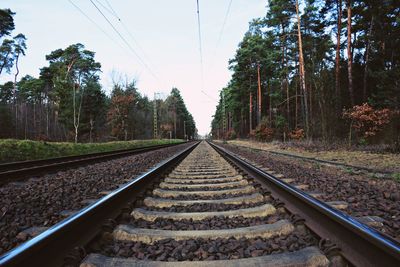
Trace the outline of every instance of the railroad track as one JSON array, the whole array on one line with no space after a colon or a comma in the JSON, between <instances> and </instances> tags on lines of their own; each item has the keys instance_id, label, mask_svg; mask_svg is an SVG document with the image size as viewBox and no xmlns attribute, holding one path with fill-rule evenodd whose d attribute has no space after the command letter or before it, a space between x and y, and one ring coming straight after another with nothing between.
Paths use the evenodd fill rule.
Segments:
<instances>
[{"instance_id":1,"label":"railroad track","mask_svg":"<svg viewBox=\"0 0 400 267\"><path fill-rule=\"evenodd\" d=\"M46 174L68 168L70 168L98 162L141 153L172 146L179 144L180 143L169 144L149 146L137 148L103 152L74 156L69 156L54 158L38 160L25 161L6 163L0 164L0 186L9 182L14 182L26 178L46 173Z\"/></svg>"},{"instance_id":2,"label":"railroad track","mask_svg":"<svg viewBox=\"0 0 400 267\"><path fill-rule=\"evenodd\" d=\"M79 265L83 267L94 266L281 266L400 266L400 245L395 241L378 233L374 230L285 182L283 177L275 177L213 144L202 142L191 146L85 209L17 248L0 257L0 266L30 266Z\"/></svg>"}]
</instances>

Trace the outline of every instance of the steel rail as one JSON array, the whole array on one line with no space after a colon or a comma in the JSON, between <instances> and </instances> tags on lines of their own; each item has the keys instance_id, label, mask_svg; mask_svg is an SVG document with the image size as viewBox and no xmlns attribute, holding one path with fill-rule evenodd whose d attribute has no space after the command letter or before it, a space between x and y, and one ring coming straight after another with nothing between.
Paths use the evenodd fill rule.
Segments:
<instances>
[{"instance_id":1,"label":"steel rail","mask_svg":"<svg viewBox=\"0 0 400 267\"><path fill-rule=\"evenodd\" d=\"M135 178L124 186L116 190L72 216L58 223L39 235L8 252L0 256L0 266L62 266L65 256L76 247L83 246L95 238L101 231L103 224L109 220L116 218L127 205L136 198L145 192L146 188L166 171L176 165L185 157L200 143L195 141L192 145L158 164L153 168L145 173Z\"/></svg>"},{"instance_id":2,"label":"steel rail","mask_svg":"<svg viewBox=\"0 0 400 267\"><path fill-rule=\"evenodd\" d=\"M278 198L285 203L285 207L293 214L298 214L305 220L305 224L320 237L328 239L332 241L341 248L341 255L348 261L356 266L400 266L400 243L393 239L380 233L374 229L335 209L300 190L288 184L241 159L233 153L215 144L209 142L212 147L224 157L265 185L271 192L273 196Z\"/></svg>"},{"instance_id":3,"label":"steel rail","mask_svg":"<svg viewBox=\"0 0 400 267\"><path fill-rule=\"evenodd\" d=\"M61 157L46 159L0 164L0 185L2 185L12 181L17 181L29 176L35 176L44 173L48 173L64 169L96 162L106 160L114 159L120 157L138 154L164 148L178 145L183 143L167 144L141 147L137 148L94 153L82 155Z\"/></svg>"}]
</instances>

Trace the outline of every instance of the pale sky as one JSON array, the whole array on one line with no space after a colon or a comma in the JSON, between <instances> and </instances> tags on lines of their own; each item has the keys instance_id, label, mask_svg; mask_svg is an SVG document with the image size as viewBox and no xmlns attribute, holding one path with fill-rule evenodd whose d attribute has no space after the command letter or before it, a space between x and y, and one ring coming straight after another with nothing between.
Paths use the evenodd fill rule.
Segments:
<instances>
[{"instance_id":1,"label":"pale sky","mask_svg":"<svg viewBox=\"0 0 400 267\"><path fill-rule=\"evenodd\" d=\"M117 29L142 60L138 59L95 8L89 0L71 0L103 30L101 30L76 9L68 0L1 0L0 8L8 8L17 13L14 17L16 26L13 35L21 32L27 36L27 54L20 62L20 77L27 74L37 77L41 67L48 65L45 59L45 55L56 49L65 47L78 42L84 44L86 49L96 52L95 58L102 66L101 82L106 92L110 93L112 72L115 71L136 79L140 92L152 98L155 92L168 93L172 87L177 87L181 92L188 109L193 114L200 135L210 132L210 124L216 107L219 91L230 81L231 73L228 69L228 60L234 56L238 44L247 30L249 21L254 18L264 16L266 9L266 0L233 0L229 15L218 48L217 44L224 19L230 0L199 0L200 4L204 75L204 90L206 94L201 92L202 88L196 7L196 0L108 0L121 22L112 14L106 0L93 0ZM99 3L103 4L110 12L103 8Z\"/></svg>"}]
</instances>

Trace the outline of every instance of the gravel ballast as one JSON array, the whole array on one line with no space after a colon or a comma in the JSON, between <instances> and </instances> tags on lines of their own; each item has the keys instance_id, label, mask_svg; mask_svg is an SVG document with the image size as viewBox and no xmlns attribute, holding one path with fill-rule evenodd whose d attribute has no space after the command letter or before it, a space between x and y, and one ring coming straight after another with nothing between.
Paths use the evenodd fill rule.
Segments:
<instances>
[{"instance_id":1,"label":"gravel ballast","mask_svg":"<svg viewBox=\"0 0 400 267\"><path fill-rule=\"evenodd\" d=\"M27 181L6 184L0 188L0 255L26 240L30 236L22 235L17 239L18 233L33 226L48 227L60 221L64 218L60 213L64 211L76 211L88 205L80 202L90 199L98 199L102 197L100 192L105 191L111 191L117 189L119 185L123 184L163 160L186 148L190 144L182 144L176 146L113 160L103 162L46 175L39 177L33 177Z\"/></svg>"},{"instance_id":2,"label":"gravel ballast","mask_svg":"<svg viewBox=\"0 0 400 267\"><path fill-rule=\"evenodd\" d=\"M296 231L289 235L266 239L260 238L247 239L243 238L239 239L232 238L226 239L219 238L215 240L198 239L194 239L183 241L177 241L170 239L161 240L152 245L147 245L141 242L110 242L102 245L100 250L103 255L117 257L130 257L134 259L145 260L170 261L189 261L234 259L254 257L292 251L296 251L305 247L317 244L317 240L308 234L304 235Z\"/></svg>"},{"instance_id":3,"label":"gravel ballast","mask_svg":"<svg viewBox=\"0 0 400 267\"><path fill-rule=\"evenodd\" d=\"M282 219L288 219L291 217L286 214L277 214L265 217L245 218L241 216L233 218L226 218L214 217L203 220L198 221L188 220L184 220L176 221L169 219L157 219L153 222L146 221L141 219L133 219L127 222L135 227L140 228L152 229L173 230L209 230L230 229L253 226L257 225L266 224L271 224L276 222Z\"/></svg>"},{"instance_id":4,"label":"gravel ballast","mask_svg":"<svg viewBox=\"0 0 400 267\"><path fill-rule=\"evenodd\" d=\"M231 145L221 145L225 148L240 156L257 163L278 173L283 174L285 178L289 178L294 179L296 184L305 184L310 187L305 191L312 192L319 192L325 195L320 198L324 201L344 201L350 203L346 211L354 217L371 216L378 216L384 219L384 227L377 227L377 229L394 238L400 241L400 205L398 204L400 200L400 183L392 180L384 179L379 179L368 176L341 170L336 167L324 166L319 164L271 154L267 152L257 151Z\"/></svg>"}]
</instances>

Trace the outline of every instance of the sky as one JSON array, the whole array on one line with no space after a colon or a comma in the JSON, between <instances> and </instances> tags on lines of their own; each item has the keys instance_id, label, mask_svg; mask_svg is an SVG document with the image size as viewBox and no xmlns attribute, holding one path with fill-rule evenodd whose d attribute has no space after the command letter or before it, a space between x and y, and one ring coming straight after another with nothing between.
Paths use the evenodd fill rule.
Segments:
<instances>
[{"instance_id":1,"label":"sky","mask_svg":"<svg viewBox=\"0 0 400 267\"><path fill-rule=\"evenodd\" d=\"M221 30L231 0L199 0L201 28L203 69L201 68L200 45L198 32L196 0L107 0L92 0L103 12L125 41L118 35L97 10L90 0L0 0L0 8L8 8L17 13L14 17L16 27L12 34L23 33L28 38L26 56L20 60L20 77L27 74L37 77L41 67L49 65L44 56L55 50L76 43L83 43L86 49L96 52L95 59L102 64L101 82L107 94L111 91L113 78L124 77L135 79L140 92L152 98L155 93L166 96L174 86L180 90L189 111L194 117L199 134L203 135L210 132L210 125L218 100L220 90L228 84L232 74L228 69L228 60L233 58L238 45L248 29L248 24L253 18L262 17L266 12L266 0L233 0L222 35ZM80 8L86 16L81 13L73 4ZM2 81L11 77L3 77Z\"/></svg>"}]
</instances>

